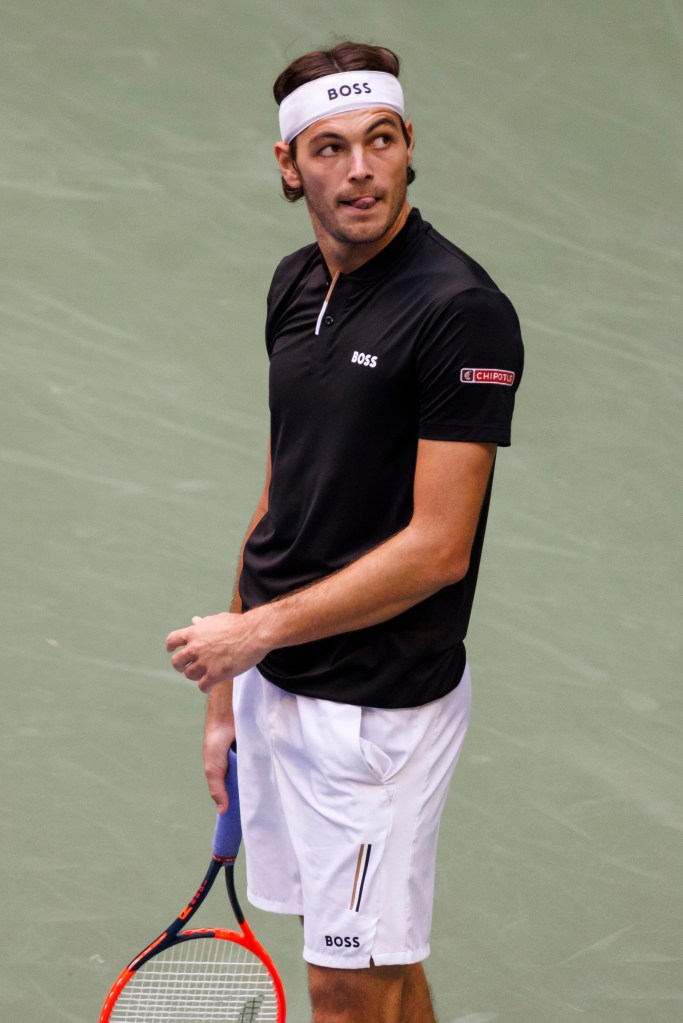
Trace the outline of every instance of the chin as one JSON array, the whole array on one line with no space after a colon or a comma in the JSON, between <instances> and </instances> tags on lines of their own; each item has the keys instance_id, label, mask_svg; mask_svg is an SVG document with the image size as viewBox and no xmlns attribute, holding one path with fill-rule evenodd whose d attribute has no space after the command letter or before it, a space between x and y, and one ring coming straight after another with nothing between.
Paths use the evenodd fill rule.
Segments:
<instances>
[{"instance_id":1,"label":"chin","mask_svg":"<svg viewBox=\"0 0 683 1023\"><path fill-rule=\"evenodd\" d=\"M375 217L369 218L363 222L352 224L345 223L339 225L339 235L342 236L350 242L354 241L363 242L372 242L380 240L387 232L390 228L393 222L388 221L385 215L378 219Z\"/></svg>"}]
</instances>

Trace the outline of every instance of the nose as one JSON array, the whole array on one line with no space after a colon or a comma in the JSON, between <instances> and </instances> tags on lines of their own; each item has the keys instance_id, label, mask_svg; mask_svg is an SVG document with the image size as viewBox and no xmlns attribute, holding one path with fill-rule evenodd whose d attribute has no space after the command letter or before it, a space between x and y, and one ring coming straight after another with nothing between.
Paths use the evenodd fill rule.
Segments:
<instances>
[{"instance_id":1,"label":"nose","mask_svg":"<svg viewBox=\"0 0 683 1023\"><path fill-rule=\"evenodd\" d=\"M373 172L368 159L368 155L364 146L356 146L351 149L350 158L349 171L348 175L350 180L366 180L373 177Z\"/></svg>"}]
</instances>

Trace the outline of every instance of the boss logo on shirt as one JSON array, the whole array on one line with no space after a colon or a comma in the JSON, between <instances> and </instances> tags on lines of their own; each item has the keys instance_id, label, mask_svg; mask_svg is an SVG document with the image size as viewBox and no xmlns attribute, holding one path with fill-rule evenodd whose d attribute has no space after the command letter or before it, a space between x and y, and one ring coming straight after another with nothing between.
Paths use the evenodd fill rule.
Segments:
<instances>
[{"instance_id":1,"label":"boss logo on shirt","mask_svg":"<svg viewBox=\"0 0 683 1023\"><path fill-rule=\"evenodd\" d=\"M505 386L513 386L515 379L515 372L497 369L469 368L461 370L460 377L460 381L464 383L477 384L495 384Z\"/></svg>"},{"instance_id":2,"label":"boss logo on shirt","mask_svg":"<svg viewBox=\"0 0 683 1023\"><path fill-rule=\"evenodd\" d=\"M352 363L356 363L372 368L376 367L378 361L378 357L374 355L366 354L362 352L354 351L351 360Z\"/></svg>"}]
</instances>

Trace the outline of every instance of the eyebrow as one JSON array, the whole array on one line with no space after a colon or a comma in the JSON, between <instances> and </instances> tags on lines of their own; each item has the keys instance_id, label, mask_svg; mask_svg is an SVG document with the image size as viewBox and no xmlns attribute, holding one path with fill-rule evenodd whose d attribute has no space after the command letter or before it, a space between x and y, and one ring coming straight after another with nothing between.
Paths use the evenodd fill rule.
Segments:
<instances>
[{"instance_id":1,"label":"eyebrow","mask_svg":"<svg viewBox=\"0 0 683 1023\"><path fill-rule=\"evenodd\" d=\"M397 131L401 129L389 115L382 115L370 124L366 130L365 135L371 134L379 128L386 125L391 127ZM326 130L310 137L308 141L309 144L317 144L324 140L344 140L346 136L336 132Z\"/></svg>"},{"instance_id":2,"label":"eyebrow","mask_svg":"<svg viewBox=\"0 0 683 1023\"><path fill-rule=\"evenodd\" d=\"M400 130L394 119L388 115L383 115L372 123L368 128L366 134L369 134L374 131L379 127L386 125L388 125L396 130ZM398 113L394 116L399 117Z\"/></svg>"}]
</instances>

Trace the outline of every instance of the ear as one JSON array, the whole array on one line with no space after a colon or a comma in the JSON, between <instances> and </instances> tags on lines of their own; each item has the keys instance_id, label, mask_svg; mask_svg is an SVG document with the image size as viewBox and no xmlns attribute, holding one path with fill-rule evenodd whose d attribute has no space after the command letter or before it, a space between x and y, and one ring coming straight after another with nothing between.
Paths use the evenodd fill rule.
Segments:
<instances>
[{"instance_id":1,"label":"ear","mask_svg":"<svg viewBox=\"0 0 683 1023\"><path fill-rule=\"evenodd\" d=\"M287 185L294 188L301 188L303 184L299 173L295 163L291 156L289 144L279 141L274 145L274 153L280 169L282 177Z\"/></svg>"},{"instance_id":2,"label":"ear","mask_svg":"<svg viewBox=\"0 0 683 1023\"><path fill-rule=\"evenodd\" d=\"M408 147L408 165L410 166L412 162L415 141L413 127L411 120L404 121L406 132L410 141Z\"/></svg>"}]
</instances>

